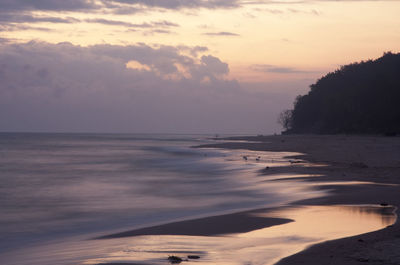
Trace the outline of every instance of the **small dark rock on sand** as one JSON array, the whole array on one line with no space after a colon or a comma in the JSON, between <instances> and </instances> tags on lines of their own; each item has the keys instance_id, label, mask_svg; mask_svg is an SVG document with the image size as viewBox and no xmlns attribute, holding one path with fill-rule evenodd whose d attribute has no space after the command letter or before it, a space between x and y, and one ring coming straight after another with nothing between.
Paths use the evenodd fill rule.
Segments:
<instances>
[{"instance_id":1,"label":"small dark rock on sand","mask_svg":"<svg viewBox=\"0 0 400 265\"><path fill-rule=\"evenodd\" d=\"M200 259L200 256L194 255L188 255L188 257L187 255L188 259Z\"/></svg>"},{"instance_id":2,"label":"small dark rock on sand","mask_svg":"<svg viewBox=\"0 0 400 265\"><path fill-rule=\"evenodd\" d=\"M183 260L183 259L177 256L170 256L169 255L168 260L171 264L178 264L182 262Z\"/></svg>"}]
</instances>

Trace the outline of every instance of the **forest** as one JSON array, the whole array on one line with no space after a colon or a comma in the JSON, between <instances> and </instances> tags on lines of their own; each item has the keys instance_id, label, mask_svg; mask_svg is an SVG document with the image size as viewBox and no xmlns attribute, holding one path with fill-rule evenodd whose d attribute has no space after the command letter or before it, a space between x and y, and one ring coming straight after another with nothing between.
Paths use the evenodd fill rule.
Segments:
<instances>
[{"instance_id":1,"label":"forest","mask_svg":"<svg viewBox=\"0 0 400 265\"><path fill-rule=\"evenodd\" d=\"M388 52L381 57L375 60L364 61L343 66L337 70L327 74L311 85L308 94L297 97L292 110L284 110L280 115L278 120L285 130L283 133L344 134L383 134L392 136L400 133L400 54Z\"/></svg>"}]
</instances>

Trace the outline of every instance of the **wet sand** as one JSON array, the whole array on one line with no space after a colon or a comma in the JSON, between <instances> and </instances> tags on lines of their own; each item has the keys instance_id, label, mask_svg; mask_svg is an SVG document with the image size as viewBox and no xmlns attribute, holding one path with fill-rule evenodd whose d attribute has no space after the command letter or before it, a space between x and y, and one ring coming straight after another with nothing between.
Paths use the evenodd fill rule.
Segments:
<instances>
[{"instance_id":1,"label":"wet sand","mask_svg":"<svg viewBox=\"0 0 400 265\"><path fill-rule=\"evenodd\" d=\"M257 214L263 213L267 210L256 210L252 211L248 211L237 213L215 216L183 221L176 222L155 226L148 227L99 237L98 239L105 239L127 237L145 235L177 235L200 236L216 236L225 234L244 233L276 225L283 224L294 221L290 219L280 218L276 218L257 216Z\"/></svg>"},{"instance_id":2,"label":"wet sand","mask_svg":"<svg viewBox=\"0 0 400 265\"><path fill-rule=\"evenodd\" d=\"M303 176L302 179L311 182L326 182L326 184L316 184L315 188L331 191L328 196L295 202L296 205L325 205L348 204L387 204L400 207L400 137L346 136L342 136L287 135L287 136L236 137L229 140L241 140L225 142L217 145L210 145L206 147L214 147L234 149L246 149L258 151L274 151L297 152L305 154L290 158L294 161L291 166L276 168L265 168L260 174L274 174L295 173L313 176ZM397 223L382 230L347 238L324 242L311 247L301 252L283 259L276 264L282 265L291 264L363 264L400 264L400 225ZM349 180L353 185L342 185ZM312 164L301 163L301 159Z\"/></svg>"}]
</instances>

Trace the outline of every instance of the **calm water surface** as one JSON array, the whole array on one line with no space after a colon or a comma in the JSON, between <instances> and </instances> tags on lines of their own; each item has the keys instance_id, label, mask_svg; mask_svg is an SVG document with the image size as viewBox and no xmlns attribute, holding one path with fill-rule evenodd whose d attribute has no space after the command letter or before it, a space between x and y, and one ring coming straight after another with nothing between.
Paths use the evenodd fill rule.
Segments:
<instances>
[{"instance_id":1,"label":"calm water surface","mask_svg":"<svg viewBox=\"0 0 400 265\"><path fill-rule=\"evenodd\" d=\"M210 237L138 237L134 239L105 240L100 242L84 241L90 237L168 222L237 211L283 205L295 200L321 195L321 192L312 191L307 184L295 181L277 182L267 182L268 178L260 176L257 172L261 167L287 164L288 160L283 157L291 153L255 152L240 150L195 149L190 146L213 142L208 135L154 135L80 134L25 134L1 133L0 138L0 236L0 259L10 264L92 264L123 260L158 264L166 254L173 250L189 249L188 251L206 253L210 260L220 259L222 263L232 264L223 258L225 252L220 250L223 237L210 241ZM240 238L240 242L245 245L253 240ZM249 158L246 162L243 158L244 154ZM132 241L136 247L132 249Z\"/></svg>"}]
</instances>

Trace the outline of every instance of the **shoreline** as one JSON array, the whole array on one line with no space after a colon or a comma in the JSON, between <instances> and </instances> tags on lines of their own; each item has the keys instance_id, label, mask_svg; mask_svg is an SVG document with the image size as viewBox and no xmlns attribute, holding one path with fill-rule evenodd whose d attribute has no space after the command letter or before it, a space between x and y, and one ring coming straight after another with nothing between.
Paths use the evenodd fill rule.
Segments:
<instances>
[{"instance_id":1,"label":"shoreline","mask_svg":"<svg viewBox=\"0 0 400 265\"><path fill-rule=\"evenodd\" d=\"M310 182L316 182L327 181L327 185L316 185L315 189L322 189L331 191L327 196L294 202L295 205L385 204L393 205L398 211L400 204L400 137L326 135L284 135L278 136L238 137L223 139L224 143L208 145L203 147L209 147L233 149L245 149L257 151L299 152L304 154L291 158L304 160L311 163L322 164L326 166L304 166L300 163L289 167L263 170L261 174L297 173L314 176L308 177L302 177L301 179ZM300 252L280 260L276 265L305 264L333 264L350 265L365 262L369 264L400 264L400 223L398 219L394 224L381 230L355 236L323 242L312 246ZM341 182L353 182L356 184L342 185ZM242 142L234 142L238 139Z\"/></svg>"},{"instance_id":2,"label":"shoreline","mask_svg":"<svg viewBox=\"0 0 400 265\"><path fill-rule=\"evenodd\" d=\"M271 181L300 180L312 184L315 190L330 191L326 196L292 202L288 207L295 206L373 205L393 205L398 212L400 204L400 168L400 138L395 137L351 136L286 135L282 136L268 136L224 138L222 143L197 146L194 148L210 148L239 149L257 151L290 152L303 153L287 158L293 159L293 163L289 166L268 167L258 172L262 175L294 174L302 177L277 178ZM281 265L300 264L358 264L363 261L372 264L400 264L400 238L400 226L397 219L394 224L380 230L354 236L318 243L295 254L282 259L275 264ZM186 235L211 236L223 234L248 232L253 230L291 222L288 218L256 217L250 213L264 212L272 209L254 210L177 222L119 233L100 237L101 239L126 237L141 235ZM230 225L226 226L227 220L236 220Z\"/></svg>"}]
</instances>

